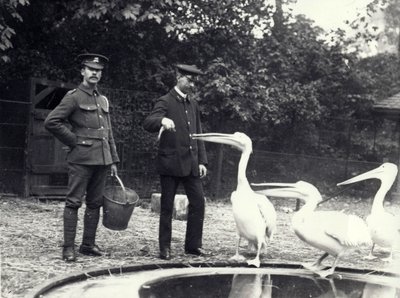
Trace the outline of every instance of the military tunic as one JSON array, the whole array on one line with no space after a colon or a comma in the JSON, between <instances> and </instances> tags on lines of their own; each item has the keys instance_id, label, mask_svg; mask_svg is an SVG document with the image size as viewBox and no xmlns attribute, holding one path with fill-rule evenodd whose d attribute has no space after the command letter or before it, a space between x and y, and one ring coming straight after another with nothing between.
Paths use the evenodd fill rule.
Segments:
<instances>
[{"instance_id":1,"label":"military tunic","mask_svg":"<svg viewBox=\"0 0 400 298\"><path fill-rule=\"evenodd\" d=\"M45 127L57 138L64 144L70 148L67 157L67 162L85 165L109 165L113 163L119 162L112 131L109 113L109 104L107 98L99 93L97 89L92 90L82 84L78 88L67 93L58 106L50 113L45 121Z\"/></svg>"}]
</instances>

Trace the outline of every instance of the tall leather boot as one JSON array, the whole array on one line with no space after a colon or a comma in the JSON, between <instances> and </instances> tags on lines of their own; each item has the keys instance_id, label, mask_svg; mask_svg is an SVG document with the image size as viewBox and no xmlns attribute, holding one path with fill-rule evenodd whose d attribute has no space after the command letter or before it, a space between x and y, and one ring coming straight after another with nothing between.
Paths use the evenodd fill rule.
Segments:
<instances>
[{"instance_id":1,"label":"tall leather boot","mask_svg":"<svg viewBox=\"0 0 400 298\"><path fill-rule=\"evenodd\" d=\"M64 241L62 258L68 262L73 262L76 260L75 247L75 241L77 224L78 214L78 209L73 208L69 207L64 207Z\"/></svg>"},{"instance_id":2,"label":"tall leather boot","mask_svg":"<svg viewBox=\"0 0 400 298\"><path fill-rule=\"evenodd\" d=\"M100 249L95 243L95 239L100 215L100 208L93 209L86 207L84 218L84 228L82 244L80 248L79 252L86 255L99 256L103 255Z\"/></svg>"}]
</instances>

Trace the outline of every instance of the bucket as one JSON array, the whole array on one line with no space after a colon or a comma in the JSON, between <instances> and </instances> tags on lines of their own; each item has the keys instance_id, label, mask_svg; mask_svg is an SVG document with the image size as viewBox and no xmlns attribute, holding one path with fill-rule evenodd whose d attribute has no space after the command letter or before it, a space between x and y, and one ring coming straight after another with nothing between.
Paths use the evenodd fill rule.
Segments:
<instances>
[{"instance_id":1,"label":"bucket","mask_svg":"<svg viewBox=\"0 0 400 298\"><path fill-rule=\"evenodd\" d=\"M107 228L113 230L123 230L127 228L130 219L135 206L139 199L139 197L135 191L124 186L120 178L116 175L114 176L121 186L114 185L106 187L104 195L103 212L103 225Z\"/></svg>"}]
</instances>

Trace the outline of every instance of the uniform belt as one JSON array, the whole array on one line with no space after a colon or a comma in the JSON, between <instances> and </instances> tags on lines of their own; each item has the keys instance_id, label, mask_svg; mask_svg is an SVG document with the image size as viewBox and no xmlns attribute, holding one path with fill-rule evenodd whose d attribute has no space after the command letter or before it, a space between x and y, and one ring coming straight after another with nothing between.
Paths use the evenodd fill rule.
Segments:
<instances>
[{"instance_id":1,"label":"uniform belt","mask_svg":"<svg viewBox=\"0 0 400 298\"><path fill-rule=\"evenodd\" d=\"M75 131L75 134L80 137L83 137L93 139L108 139L108 129L97 129L83 128L85 129L80 129Z\"/></svg>"}]
</instances>

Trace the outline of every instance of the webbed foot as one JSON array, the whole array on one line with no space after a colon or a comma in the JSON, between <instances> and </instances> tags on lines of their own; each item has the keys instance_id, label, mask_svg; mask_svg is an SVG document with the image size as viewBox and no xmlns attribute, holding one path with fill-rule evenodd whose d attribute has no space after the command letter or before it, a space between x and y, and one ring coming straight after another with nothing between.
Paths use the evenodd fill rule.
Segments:
<instances>
[{"instance_id":1,"label":"webbed foot","mask_svg":"<svg viewBox=\"0 0 400 298\"><path fill-rule=\"evenodd\" d=\"M241 262L246 260L246 259L243 255L237 254L236 254L229 259L231 260Z\"/></svg>"},{"instance_id":2,"label":"webbed foot","mask_svg":"<svg viewBox=\"0 0 400 298\"><path fill-rule=\"evenodd\" d=\"M363 259L368 260L372 260L377 259L377 257L371 254L370 254L367 256L363 257Z\"/></svg>"},{"instance_id":3,"label":"webbed foot","mask_svg":"<svg viewBox=\"0 0 400 298\"><path fill-rule=\"evenodd\" d=\"M256 258L252 260L248 260L247 263L249 266L254 266L258 268L260 267L260 262L259 258Z\"/></svg>"}]
</instances>

